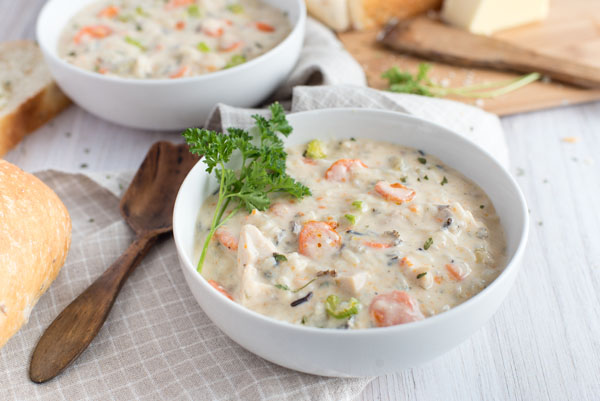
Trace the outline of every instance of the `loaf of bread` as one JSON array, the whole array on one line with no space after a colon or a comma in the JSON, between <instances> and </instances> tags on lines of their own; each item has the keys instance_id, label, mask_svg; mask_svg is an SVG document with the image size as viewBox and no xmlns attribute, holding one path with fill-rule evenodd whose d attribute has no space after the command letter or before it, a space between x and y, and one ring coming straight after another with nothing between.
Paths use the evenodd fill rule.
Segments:
<instances>
[{"instance_id":1,"label":"loaf of bread","mask_svg":"<svg viewBox=\"0 0 600 401\"><path fill-rule=\"evenodd\" d=\"M435 9L440 7L442 0L306 0L307 8L310 14L338 32L345 31L353 28L359 30L374 28L383 26L392 18L404 19L419 14L431 9Z\"/></svg>"},{"instance_id":2,"label":"loaf of bread","mask_svg":"<svg viewBox=\"0 0 600 401\"><path fill-rule=\"evenodd\" d=\"M0 159L0 348L11 338L28 319L31 311L42 294L47 290L58 274L66 258L70 244L71 232L71 221L66 208L56 194L40 180L5 161Z\"/></svg>"},{"instance_id":3,"label":"loaf of bread","mask_svg":"<svg viewBox=\"0 0 600 401\"><path fill-rule=\"evenodd\" d=\"M26 134L30 133L54 117L70 104L70 100L65 96L52 79L44 61L41 51L33 41L21 40L0 43L0 157L21 141Z\"/></svg>"}]
</instances>

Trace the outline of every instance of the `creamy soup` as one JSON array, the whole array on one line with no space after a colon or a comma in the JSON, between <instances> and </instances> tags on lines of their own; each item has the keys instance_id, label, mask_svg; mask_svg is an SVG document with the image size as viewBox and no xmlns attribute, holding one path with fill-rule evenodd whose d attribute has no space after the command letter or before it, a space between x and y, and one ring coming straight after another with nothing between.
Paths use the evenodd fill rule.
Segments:
<instances>
[{"instance_id":1,"label":"creamy soup","mask_svg":"<svg viewBox=\"0 0 600 401\"><path fill-rule=\"evenodd\" d=\"M318 141L288 149L287 172L310 189L313 195L298 201L285 197L275 198L266 212L239 213L218 230L209 247L202 274L217 289L237 302L259 313L293 323L319 327L342 328L363 328L387 326L411 322L444 312L479 293L499 275L504 266L505 244L503 231L491 201L477 185L433 156L408 147L362 139ZM217 199L212 195L202 205L197 224L197 257L209 230Z\"/></svg>"},{"instance_id":2,"label":"creamy soup","mask_svg":"<svg viewBox=\"0 0 600 401\"><path fill-rule=\"evenodd\" d=\"M258 0L104 0L90 5L74 16L65 27L60 39L58 49L60 57L81 68L103 74L132 78L178 78L203 74L239 65L268 51L281 42L291 32L291 25L285 13Z\"/></svg>"}]
</instances>

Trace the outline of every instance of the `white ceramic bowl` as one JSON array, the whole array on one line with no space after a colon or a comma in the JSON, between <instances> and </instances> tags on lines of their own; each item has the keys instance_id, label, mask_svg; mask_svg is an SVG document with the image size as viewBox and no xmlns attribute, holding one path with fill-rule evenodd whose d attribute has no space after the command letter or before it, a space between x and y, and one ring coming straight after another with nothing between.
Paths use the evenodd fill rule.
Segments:
<instances>
[{"instance_id":1,"label":"white ceramic bowl","mask_svg":"<svg viewBox=\"0 0 600 401\"><path fill-rule=\"evenodd\" d=\"M236 67L203 75L177 79L134 79L106 76L75 67L59 57L57 51L58 41L62 30L72 16L94 0L49 0L40 12L37 22L37 39L53 77L64 92L79 105L91 113L110 121L133 128L172 130L202 125L212 108L219 102L241 107L252 107L264 100L285 80L298 60L304 38L306 11L303 0L262 0L286 12L294 29L283 42L265 54Z\"/></svg>"},{"instance_id":2,"label":"white ceramic bowl","mask_svg":"<svg viewBox=\"0 0 600 401\"><path fill-rule=\"evenodd\" d=\"M476 145L441 126L413 117L393 112L363 109L325 109L288 115L288 119L294 130L285 145L305 143L314 137L333 138L362 137L405 145L423 150L436 156L474 181L487 193L496 208L506 235L508 264L498 278L479 294L449 311L417 322L390 327L355 330L322 329L289 324L261 315L227 299L210 286L195 270L196 260L193 256L194 230L199 208L205 198L217 188L217 181L206 174L204 165L201 161L193 168L180 188L174 211L174 236L183 271L190 289L204 311L221 330L243 347L272 362L293 369L314 374L330 376L368 376L385 374L414 366L432 359L455 347L475 332L492 316L508 293L517 275L528 232L528 214L525 200L514 179L493 157Z\"/></svg>"}]
</instances>

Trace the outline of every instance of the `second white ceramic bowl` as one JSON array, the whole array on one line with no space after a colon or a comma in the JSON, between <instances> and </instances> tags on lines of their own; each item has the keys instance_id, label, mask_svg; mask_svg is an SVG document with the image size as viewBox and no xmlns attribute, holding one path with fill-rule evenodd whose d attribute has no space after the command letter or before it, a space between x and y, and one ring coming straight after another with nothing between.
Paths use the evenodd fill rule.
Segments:
<instances>
[{"instance_id":1,"label":"second white ceramic bowl","mask_svg":"<svg viewBox=\"0 0 600 401\"><path fill-rule=\"evenodd\" d=\"M272 50L239 66L203 75L177 79L134 79L106 76L75 67L59 57L57 51L58 41L63 28L72 16L94 0L49 0L40 12L37 22L37 39L53 77L64 92L79 105L91 113L110 121L130 127L148 129L173 130L202 125L213 107L219 102L238 107L252 107L264 100L285 80L298 60L304 38L306 11L303 0L261 0L286 12L294 28L286 39Z\"/></svg>"},{"instance_id":2,"label":"second white ceramic bowl","mask_svg":"<svg viewBox=\"0 0 600 401\"><path fill-rule=\"evenodd\" d=\"M488 194L495 207L505 232L507 244L507 264L500 276L479 294L447 312L417 322L390 327L355 330L322 329L290 324L261 315L227 299L210 286L195 270L196 259L194 255L195 225L200 205L218 186L216 180L206 174L204 164L200 161L191 171L181 187L175 204L173 222L175 240L183 271L190 289L204 311L221 330L243 347L272 362L296 370L325 376L370 376L390 373L428 361L455 347L475 332L492 316L508 293L517 275L528 232L528 213L524 197L511 175L488 153L462 137L442 127L414 117L392 112L362 109L325 109L288 115L294 131L286 141L286 145L305 143L314 138L367 138L414 147L439 157L446 164L457 169L480 186Z\"/></svg>"}]
</instances>

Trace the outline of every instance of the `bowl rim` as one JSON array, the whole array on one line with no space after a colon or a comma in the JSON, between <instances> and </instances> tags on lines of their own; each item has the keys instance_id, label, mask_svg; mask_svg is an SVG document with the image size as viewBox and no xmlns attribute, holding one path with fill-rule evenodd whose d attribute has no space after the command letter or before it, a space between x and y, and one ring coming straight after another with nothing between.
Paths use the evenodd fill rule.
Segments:
<instances>
[{"instance_id":1,"label":"bowl rim","mask_svg":"<svg viewBox=\"0 0 600 401\"><path fill-rule=\"evenodd\" d=\"M66 61L57 54L57 49L50 49L46 44L46 39L42 37L40 27L44 18L47 18L48 10L59 0L48 0L41 9L38 15L35 26L36 32L36 40L43 53L54 62L71 72L82 74L88 78L134 86L140 86L149 85L153 86L172 85L182 85L209 80L212 78L226 77L232 74L240 73L266 61L278 53L292 41L295 36L299 35L304 31L307 17L307 13L305 4L303 0L285 0L293 2L298 9L299 15L297 20L289 34L279 43L274 47L266 52L242 64L227 69L223 69L205 74L175 79L165 78L154 79L136 78L129 78L117 76L98 74L76 66ZM274 7L281 9L278 2L274 2ZM83 7L77 4L76 8L80 11ZM293 22L288 16L289 23Z\"/></svg>"},{"instance_id":2,"label":"bowl rim","mask_svg":"<svg viewBox=\"0 0 600 401\"><path fill-rule=\"evenodd\" d=\"M289 114L288 118L294 115L310 115L324 113L359 113L372 114L410 120L431 126L435 129L443 131L454 141L461 142L486 156L504 176L517 196L519 207L514 213L520 213L523 224L519 232L519 241L512 257L507 257L506 264L502 272L488 286L471 298L445 312L414 322L386 327L365 328L345 330L298 325L261 314L225 297L210 285L207 280L197 272L193 264L184 250L176 218L180 207L182 195L181 189L189 182L196 169L202 169L203 165L201 159L190 171L184 180L178 192L173 213L173 235L182 269L188 269L203 291L208 291L226 308L230 308L273 327L284 330L298 330L307 334L311 333L326 336L386 336L390 334L422 329L438 323L453 319L494 291L510 278L512 272L520 268L520 262L526 246L529 230L529 216L526 200L514 177L501 165L497 159L479 145L441 125L415 116L388 110L347 107L349 108L329 108L304 111Z\"/></svg>"}]
</instances>

